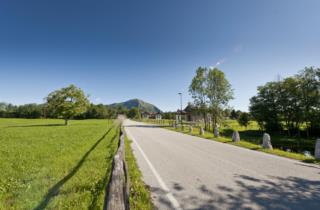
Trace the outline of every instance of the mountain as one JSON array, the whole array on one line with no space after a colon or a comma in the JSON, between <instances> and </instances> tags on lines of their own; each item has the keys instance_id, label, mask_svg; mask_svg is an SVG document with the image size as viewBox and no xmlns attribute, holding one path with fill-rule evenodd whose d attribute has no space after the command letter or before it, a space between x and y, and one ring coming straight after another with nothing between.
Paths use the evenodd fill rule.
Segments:
<instances>
[{"instance_id":1,"label":"mountain","mask_svg":"<svg viewBox=\"0 0 320 210\"><path fill-rule=\"evenodd\" d=\"M128 109L134 108L134 107L138 108L142 111L149 112L162 112L161 110L154 105L146 102L142 100L138 99L132 99L124 102L119 103L115 103L111 104L108 106L115 107L122 106L127 108Z\"/></svg>"}]
</instances>

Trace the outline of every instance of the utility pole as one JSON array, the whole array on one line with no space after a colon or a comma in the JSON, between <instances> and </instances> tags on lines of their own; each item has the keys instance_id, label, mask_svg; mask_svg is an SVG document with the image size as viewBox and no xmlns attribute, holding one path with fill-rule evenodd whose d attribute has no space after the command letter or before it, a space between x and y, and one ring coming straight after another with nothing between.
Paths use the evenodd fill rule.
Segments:
<instances>
[{"instance_id":1,"label":"utility pole","mask_svg":"<svg viewBox=\"0 0 320 210\"><path fill-rule=\"evenodd\" d=\"M180 96L180 119L181 127L183 130L182 119L182 93L178 93Z\"/></svg>"}]
</instances>

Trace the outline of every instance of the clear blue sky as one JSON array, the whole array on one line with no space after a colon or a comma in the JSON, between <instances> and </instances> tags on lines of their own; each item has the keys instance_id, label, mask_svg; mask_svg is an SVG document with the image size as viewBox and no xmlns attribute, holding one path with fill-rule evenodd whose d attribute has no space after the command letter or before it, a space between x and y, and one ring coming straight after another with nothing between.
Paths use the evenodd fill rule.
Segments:
<instances>
[{"instance_id":1,"label":"clear blue sky","mask_svg":"<svg viewBox=\"0 0 320 210\"><path fill-rule=\"evenodd\" d=\"M256 87L277 78L277 75L286 76L292 75L306 66L320 66L320 0L268 0L263 1L251 0L238 1L190 0L177 1L173 0L144 1L100 0L0 0L0 100L16 104L33 103L42 103L45 96L52 91L72 83L82 88L90 97L93 102L106 104L134 98L139 98L154 104L163 110L176 110L179 105L178 92L183 92L184 103L191 100L188 94L188 86L198 66L217 66L225 72L235 92L235 99L230 103L235 109L247 110L249 98L256 94Z\"/></svg>"}]
</instances>

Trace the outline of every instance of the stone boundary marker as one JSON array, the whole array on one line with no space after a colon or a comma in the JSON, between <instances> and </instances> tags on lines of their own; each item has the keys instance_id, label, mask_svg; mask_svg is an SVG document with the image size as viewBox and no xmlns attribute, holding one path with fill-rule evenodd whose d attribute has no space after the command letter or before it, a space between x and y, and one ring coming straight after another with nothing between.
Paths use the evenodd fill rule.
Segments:
<instances>
[{"instance_id":1,"label":"stone boundary marker","mask_svg":"<svg viewBox=\"0 0 320 210\"><path fill-rule=\"evenodd\" d=\"M235 130L233 133L232 137L232 141L235 142L239 142L240 141L240 137L239 132Z\"/></svg>"},{"instance_id":2,"label":"stone boundary marker","mask_svg":"<svg viewBox=\"0 0 320 210\"><path fill-rule=\"evenodd\" d=\"M266 149L270 149L272 150L273 148L271 142L271 138L269 134L268 133L264 133L263 138L263 140L262 147Z\"/></svg>"},{"instance_id":3,"label":"stone boundary marker","mask_svg":"<svg viewBox=\"0 0 320 210\"><path fill-rule=\"evenodd\" d=\"M116 154L113 159L112 167L112 171L109 183L106 190L106 194L104 206L104 210L130 210L129 201L129 183L127 169L125 161L125 151L124 134L123 127L121 126L119 143L118 150Z\"/></svg>"},{"instance_id":4,"label":"stone boundary marker","mask_svg":"<svg viewBox=\"0 0 320 210\"><path fill-rule=\"evenodd\" d=\"M316 159L320 159L320 138L316 140L315 151L315 157Z\"/></svg>"}]
</instances>

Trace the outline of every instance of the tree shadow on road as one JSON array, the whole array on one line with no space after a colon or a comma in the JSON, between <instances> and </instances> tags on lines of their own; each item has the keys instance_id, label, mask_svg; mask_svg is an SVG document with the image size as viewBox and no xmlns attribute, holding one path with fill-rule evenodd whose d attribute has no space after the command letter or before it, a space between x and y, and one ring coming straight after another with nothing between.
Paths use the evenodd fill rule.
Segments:
<instances>
[{"instance_id":1,"label":"tree shadow on road","mask_svg":"<svg viewBox=\"0 0 320 210\"><path fill-rule=\"evenodd\" d=\"M59 191L62 186L70 179L76 174L86 160L86 159L90 154L101 142L109 133L112 129L112 126L101 138L97 140L95 144L87 151L79 161L67 175L50 188L47 193L43 198L41 202L33 209L36 210L40 210L45 209L48 204L49 204L50 200L59 194Z\"/></svg>"},{"instance_id":2,"label":"tree shadow on road","mask_svg":"<svg viewBox=\"0 0 320 210\"><path fill-rule=\"evenodd\" d=\"M269 176L267 179L255 178L245 175L240 175L236 174L234 177L234 181L235 185L232 186L220 184L216 186L214 191L205 185L199 185L197 188L197 193L191 196L186 193L185 189L181 184L175 183L172 186L174 196L179 202L182 209L199 209L203 210L226 209L302 209L319 209L320 203L320 180L312 180L290 176L285 178L281 177ZM173 209L170 203L165 197L165 192L157 188L151 188L151 192L162 194L157 200L168 209Z\"/></svg>"}]
</instances>

